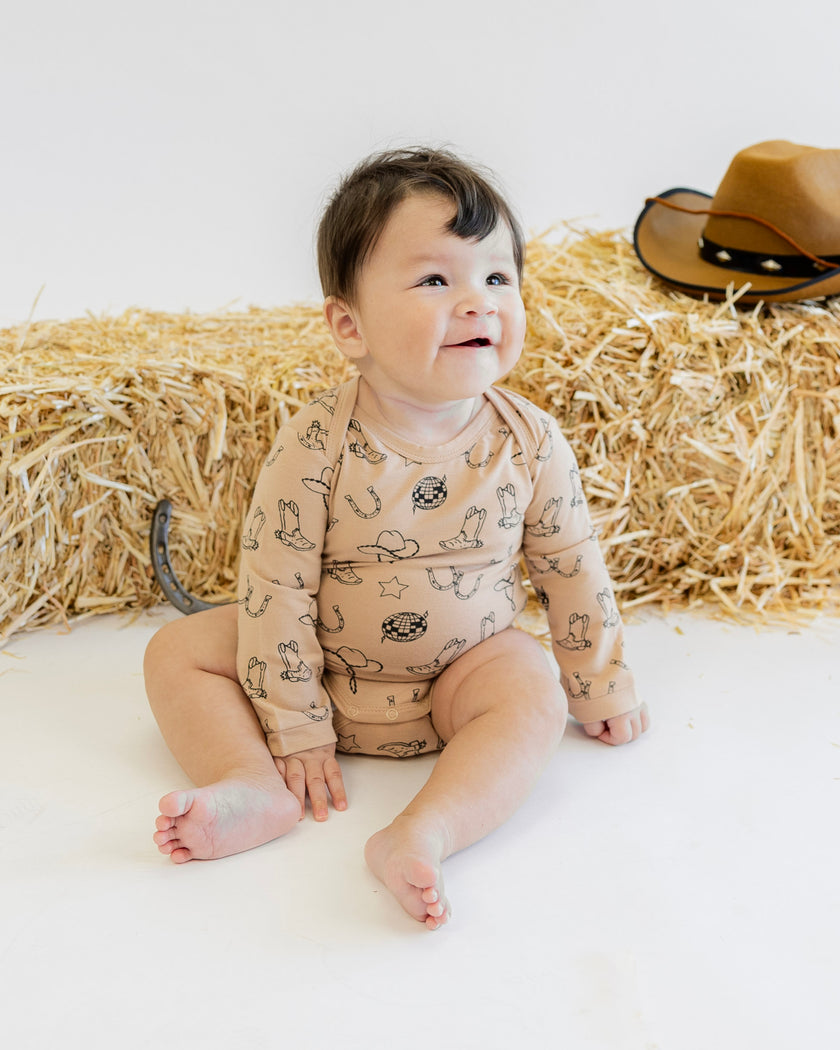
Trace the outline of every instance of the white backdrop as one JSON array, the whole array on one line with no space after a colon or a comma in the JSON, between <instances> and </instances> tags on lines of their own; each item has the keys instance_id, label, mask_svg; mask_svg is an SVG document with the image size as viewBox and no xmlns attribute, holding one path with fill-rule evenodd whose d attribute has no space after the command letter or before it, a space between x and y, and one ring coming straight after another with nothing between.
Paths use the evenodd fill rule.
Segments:
<instances>
[{"instance_id":1,"label":"white backdrop","mask_svg":"<svg viewBox=\"0 0 840 1050\"><path fill-rule=\"evenodd\" d=\"M95 0L6 0L0 23L3 39L0 88L0 326L24 321L43 285L35 319L119 311L131 305L176 311L277 304L318 297L311 234L325 193L340 172L374 148L417 141L448 144L496 169L532 233L563 219L582 219L592 227L630 227L647 195L677 184L713 192L734 152L766 138L784 138L821 147L840 146L838 51L840 7L835 0L766 1L759 5L720 0L684 6L671 0L556 0L552 3L491 0L399 5L392 0L273 0L146 0L142 4Z\"/></svg>"}]
</instances>

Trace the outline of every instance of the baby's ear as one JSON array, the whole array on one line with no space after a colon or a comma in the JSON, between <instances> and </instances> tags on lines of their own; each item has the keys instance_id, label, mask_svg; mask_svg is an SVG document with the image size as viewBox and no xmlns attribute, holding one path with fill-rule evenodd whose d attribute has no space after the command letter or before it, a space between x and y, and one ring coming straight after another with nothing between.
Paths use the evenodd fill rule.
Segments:
<instances>
[{"instance_id":1,"label":"baby's ear","mask_svg":"<svg viewBox=\"0 0 840 1050\"><path fill-rule=\"evenodd\" d=\"M337 348L345 356L350 359L357 360L365 356L366 352L353 310L346 302L334 296L329 296L324 303L324 315Z\"/></svg>"}]
</instances>

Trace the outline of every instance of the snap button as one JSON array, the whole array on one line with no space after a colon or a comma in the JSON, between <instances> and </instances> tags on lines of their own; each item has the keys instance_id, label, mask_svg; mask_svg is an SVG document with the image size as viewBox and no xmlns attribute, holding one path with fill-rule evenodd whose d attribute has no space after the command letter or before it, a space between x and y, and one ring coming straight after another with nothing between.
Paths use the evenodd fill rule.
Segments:
<instances>
[{"instance_id":1,"label":"snap button","mask_svg":"<svg viewBox=\"0 0 840 1050\"><path fill-rule=\"evenodd\" d=\"M397 710L393 708L389 708L386 713L386 717L391 721L395 720L400 716Z\"/></svg>"},{"instance_id":2,"label":"snap button","mask_svg":"<svg viewBox=\"0 0 840 1050\"><path fill-rule=\"evenodd\" d=\"M359 708L354 705L348 705L347 712L348 716L355 718L359 713Z\"/></svg>"}]
</instances>

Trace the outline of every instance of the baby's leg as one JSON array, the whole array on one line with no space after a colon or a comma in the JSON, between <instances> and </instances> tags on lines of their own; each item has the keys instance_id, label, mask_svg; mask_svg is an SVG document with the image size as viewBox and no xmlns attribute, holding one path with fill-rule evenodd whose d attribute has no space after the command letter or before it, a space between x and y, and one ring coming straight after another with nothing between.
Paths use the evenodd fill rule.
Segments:
<instances>
[{"instance_id":1,"label":"baby's leg","mask_svg":"<svg viewBox=\"0 0 840 1050\"><path fill-rule=\"evenodd\" d=\"M426 785L391 825L374 835L365 846L369 865L411 915L433 930L447 921L450 907L444 895L440 870L444 858L478 840L506 821L527 796L562 739L566 718L566 697L538 642L519 630L509 629L475 646L447 667L434 684L432 716L437 731L447 743Z\"/></svg>"},{"instance_id":2,"label":"baby's leg","mask_svg":"<svg viewBox=\"0 0 840 1050\"><path fill-rule=\"evenodd\" d=\"M233 605L196 614L167 624L153 637L146 651L144 670L149 702L168 746L186 773L198 787L169 793L161 799L154 838L160 850L178 864L193 859L213 859L252 848L288 832L301 819L301 807L285 784L266 745L264 734L236 675L237 607Z\"/></svg>"}]
</instances>

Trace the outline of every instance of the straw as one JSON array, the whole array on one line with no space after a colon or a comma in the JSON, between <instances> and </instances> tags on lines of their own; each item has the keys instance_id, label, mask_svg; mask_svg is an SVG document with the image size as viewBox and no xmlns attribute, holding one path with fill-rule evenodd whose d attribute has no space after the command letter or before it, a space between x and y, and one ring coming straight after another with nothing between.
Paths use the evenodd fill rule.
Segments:
<instances>
[{"instance_id":1,"label":"straw","mask_svg":"<svg viewBox=\"0 0 840 1050\"><path fill-rule=\"evenodd\" d=\"M644 270L621 232L551 231L530 241L523 292L530 321L524 354L505 384L555 414L573 446L620 603L626 612L646 606L665 610L706 607L719 616L758 623L781 620L799 624L819 611L836 609L840 575L840 306L836 300L739 308L735 287L726 303L705 303L662 287ZM353 374L334 349L317 305L298 305L201 315L130 310L121 315L32 323L0 331L0 639L18 630L121 609L146 608L163 600L149 569L148 532L153 506L165 496L174 506L170 547L174 564L186 587L209 602L234 599L241 524L257 473L279 424L322 390Z\"/></svg>"}]
</instances>

